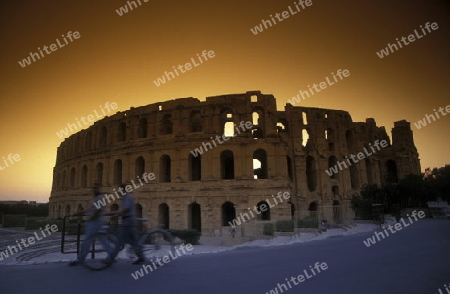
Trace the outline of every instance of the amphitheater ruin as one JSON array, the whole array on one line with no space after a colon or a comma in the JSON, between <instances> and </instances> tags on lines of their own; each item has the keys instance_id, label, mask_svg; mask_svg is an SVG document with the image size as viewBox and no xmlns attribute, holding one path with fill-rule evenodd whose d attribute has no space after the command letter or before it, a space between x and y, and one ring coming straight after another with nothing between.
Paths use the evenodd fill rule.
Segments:
<instances>
[{"instance_id":1,"label":"amphitheater ruin","mask_svg":"<svg viewBox=\"0 0 450 294\"><path fill-rule=\"evenodd\" d=\"M287 103L283 111L278 111L275 97L255 90L244 93L207 97L205 101L194 98L181 98L129 109L101 119L88 128L68 137L58 146L50 203L50 218L57 218L86 209L92 197L92 187L97 182L104 193L111 193L120 183L133 181L145 173L153 173L156 178L133 191L138 216L149 218L153 225L161 225L173 229L195 229L202 232L202 236L224 236L230 229L230 222L255 207L270 206L265 210L236 228L236 236L262 236L264 224L282 220L301 219L314 212L330 222L345 223L353 218L349 200L365 184L379 184L394 183L411 173L420 174L419 156L415 146L410 123L404 120L395 122L392 131L392 143L384 127L377 126L373 118L367 118L365 122L353 122L348 111L293 106ZM387 140L388 147L330 176L325 171L352 154L356 154L376 141ZM288 192L292 197L274 206L268 203L280 192ZM106 207L114 211L121 204L119 199Z\"/></svg>"}]
</instances>

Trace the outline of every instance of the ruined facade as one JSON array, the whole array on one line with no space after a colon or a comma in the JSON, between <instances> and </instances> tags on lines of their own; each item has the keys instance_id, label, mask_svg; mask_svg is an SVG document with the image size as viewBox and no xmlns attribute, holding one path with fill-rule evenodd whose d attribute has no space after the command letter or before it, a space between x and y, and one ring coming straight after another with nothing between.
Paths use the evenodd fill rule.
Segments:
<instances>
[{"instance_id":1,"label":"ruined facade","mask_svg":"<svg viewBox=\"0 0 450 294\"><path fill-rule=\"evenodd\" d=\"M348 111L301 107L286 104L284 111L277 111L275 97L256 91L246 93L208 97L202 102L195 98L182 98L130 109L105 118L66 139L58 148L50 202L50 217L56 218L85 209L92 197L92 185L99 182L104 193L111 193L118 184L136 179L146 173L155 173L155 179L133 190L137 206L137 215L151 219L151 225L161 224L174 229L197 229L207 236L220 235L230 228L228 222L255 206L259 207L279 192L289 192L292 198L270 208L247 222L253 224L301 217L311 210L334 205L348 211L349 199L366 183L383 184L397 181L410 173L420 174L420 165L409 122L403 121L395 122L391 143L384 127L377 127L374 119L369 118L364 122L353 122ZM331 176L326 173L327 169L351 154L358 154L377 140L386 140L390 145ZM107 205L107 209L116 209L121 199ZM251 128L239 128L242 122L252 122ZM239 234L257 234L249 228L246 232L239 230ZM333 219L325 212L324 218ZM223 139L215 140L217 135Z\"/></svg>"}]
</instances>

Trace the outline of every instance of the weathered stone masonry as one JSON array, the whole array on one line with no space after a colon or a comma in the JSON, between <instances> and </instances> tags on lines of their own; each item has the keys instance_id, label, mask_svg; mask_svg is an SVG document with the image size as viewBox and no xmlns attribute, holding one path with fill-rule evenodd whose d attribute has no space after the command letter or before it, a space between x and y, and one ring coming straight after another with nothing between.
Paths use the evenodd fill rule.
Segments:
<instances>
[{"instance_id":1,"label":"weathered stone masonry","mask_svg":"<svg viewBox=\"0 0 450 294\"><path fill-rule=\"evenodd\" d=\"M135 108L106 117L87 129L70 136L58 147L50 203L50 217L56 218L85 209L91 197L93 183L100 183L103 193L110 193L119 183L131 181L145 172L156 174L156 179L134 191L139 214L152 220L151 225L161 224L178 229L192 228L201 230L203 235L213 235L226 229L230 220L281 191L289 191L292 197L257 217L254 222L284 220L304 216L309 208L338 205L348 210L349 198L366 183L382 184L397 181L410 173L420 174L420 165L409 122L397 121L392 130L392 145L384 127L377 127L374 119L369 118L364 122L353 122L347 111L301 107L286 104L284 111L277 111L275 98L255 90L248 93L208 97L202 102L195 98L182 98ZM324 171L348 155L358 153L376 140L388 140L389 146L331 177ZM217 135L228 134L230 123L238 125L242 121L253 121L253 128L237 135L196 157L191 152ZM119 201L107 208L116 209ZM259 162L260 166L254 166L254 162ZM323 215L329 220L333 216Z\"/></svg>"}]
</instances>

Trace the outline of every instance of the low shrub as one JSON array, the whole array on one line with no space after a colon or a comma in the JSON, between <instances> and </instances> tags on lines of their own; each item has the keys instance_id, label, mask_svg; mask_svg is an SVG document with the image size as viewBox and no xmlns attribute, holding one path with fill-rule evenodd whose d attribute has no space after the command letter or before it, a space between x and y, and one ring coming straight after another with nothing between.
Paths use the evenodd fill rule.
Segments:
<instances>
[{"instance_id":1,"label":"low shrub","mask_svg":"<svg viewBox=\"0 0 450 294\"><path fill-rule=\"evenodd\" d=\"M294 230L294 221L292 220L279 220L281 221L277 221L275 226L277 232L293 232Z\"/></svg>"},{"instance_id":2,"label":"low shrub","mask_svg":"<svg viewBox=\"0 0 450 294\"><path fill-rule=\"evenodd\" d=\"M24 214L16 214L12 215L4 215L4 220L3 227L7 228L14 227L25 227L26 221L26 215Z\"/></svg>"},{"instance_id":3,"label":"low shrub","mask_svg":"<svg viewBox=\"0 0 450 294\"><path fill-rule=\"evenodd\" d=\"M55 224L58 228L58 232L62 232L62 220L51 220L44 218L27 218L26 221L25 226L25 230L39 230L40 228L45 229L46 225L50 225L51 226Z\"/></svg>"},{"instance_id":4,"label":"low shrub","mask_svg":"<svg viewBox=\"0 0 450 294\"><path fill-rule=\"evenodd\" d=\"M297 220L297 227L300 228L318 228L319 222L317 217L305 217L307 218Z\"/></svg>"},{"instance_id":5,"label":"low shrub","mask_svg":"<svg viewBox=\"0 0 450 294\"><path fill-rule=\"evenodd\" d=\"M169 230L171 234L175 237L177 237L182 240L183 240L185 244L189 243L193 245L199 245L199 239L201 235L201 233L196 230Z\"/></svg>"},{"instance_id":6,"label":"low shrub","mask_svg":"<svg viewBox=\"0 0 450 294\"><path fill-rule=\"evenodd\" d=\"M263 229L263 233L264 235L273 236L274 234L274 224L272 223L267 223L265 224L264 225Z\"/></svg>"}]
</instances>

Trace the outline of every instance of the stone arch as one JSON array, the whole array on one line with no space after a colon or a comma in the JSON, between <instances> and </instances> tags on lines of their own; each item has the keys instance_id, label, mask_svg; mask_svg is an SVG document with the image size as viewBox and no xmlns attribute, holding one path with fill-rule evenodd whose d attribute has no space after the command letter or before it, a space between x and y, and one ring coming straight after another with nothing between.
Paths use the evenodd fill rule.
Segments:
<instances>
[{"instance_id":1,"label":"stone arch","mask_svg":"<svg viewBox=\"0 0 450 294\"><path fill-rule=\"evenodd\" d=\"M117 135L117 142L125 142L126 140L126 131L127 127L126 122L119 122L118 126Z\"/></svg>"},{"instance_id":2,"label":"stone arch","mask_svg":"<svg viewBox=\"0 0 450 294\"><path fill-rule=\"evenodd\" d=\"M138 218L142 218L143 216L143 208L141 204L137 203L135 205L135 217Z\"/></svg>"},{"instance_id":3,"label":"stone arch","mask_svg":"<svg viewBox=\"0 0 450 294\"><path fill-rule=\"evenodd\" d=\"M189 166L188 173L188 177L190 181L200 181L201 179L201 155L199 154L196 156L194 156L191 152L188 156L188 168Z\"/></svg>"},{"instance_id":4,"label":"stone arch","mask_svg":"<svg viewBox=\"0 0 450 294\"><path fill-rule=\"evenodd\" d=\"M99 147L102 148L106 147L107 145L107 139L108 131L106 126L103 126L100 131L99 142Z\"/></svg>"},{"instance_id":5,"label":"stone arch","mask_svg":"<svg viewBox=\"0 0 450 294\"><path fill-rule=\"evenodd\" d=\"M342 208L339 200L334 200L333 203L333 220L335 224L341 223L342 221Z\"/></svg>"},{"instance_id":6,"label":"stone arch","mask_svg":"<svg viewBox=\"0 0 450 294\"><path fill-rule=\"evenodd\" d=\"M85 188L86 186L87 188L88 180L88 169L86 165L83 165L81 173L81 187Z\"/></svg>"},{"instance_id":7,"label":"stone arch","mask_svg":"<svg viewBox=\"0 0 450 294\"><path fill-rule=\"evenodd\" d=\"M287 119L283 118L279 118L277 122L277 131L278 133L283 132L288 132L289 130L288 126L289 126Z\"/></svg>"},{"instance_id":8,"label":"stone arch","mask_svg":"<svg viewBox=\"0 0 450 294\"><path fill-rule=\"evenodd\" d=\"M161 120L160 130L160 134L163 135L173 134L172 133L172 118L171 114L167 113L165 114L164 114Z\"/></svg>"},{"instance_id":9,"label":"stone arch","mask_svg":"<svg viewBox=\"0 0 450 294\"><path fill-rule=\"evenodd\" d=\"M165 203L161 203L158 207L158 223L162 228L169 229L170 227L170 215L169 206Z\"/></svg>"},{"instance_id":10,"label":"stone arch","mask_svg":"<svg viewBox=\"0 0 450 294\"><path fill-rule=\"evenodd\" d=\"M69 204L67 204L65 208L65 216L67 216L71 214L71 208Z\"/></svg>"},{"instance_id":11,"label":"stone arch","mask_svg":"<svg viewBox=\"0 0 450 294\"><path fill-rule=\"evenodd\" d=\"M109 224L114 226L119 224L119 216L114 216L109 219ZM110 205L109 211L111 212L115 212L119 210L119 205L115 203L114 203Z\"/></svg>"},{"instance_id":12,"label":"stone arch","mask_svg":"<svg viewBox=\"0 0 450 294\"><path fill-rule=\"evenodd\" d=\"M167 182L171 182L171 159L169 155L165 154L160 157L160 182L164 183Z\"/></svg>"},{"instance_id":13,"label":"stone arch","mask_svg":"<svg viewBox=\"0 0 450 294\"><path fill-rule=\"evenodd\" d=\"M74 167L73 166L70 170L69 181L69 187L71 188L75 188L75 181L76 175L76 171Z\"/></svg>"},{"instance_id":14,"label":"stone arch","mask_svg":"<svg viewBox=\"0 0 450 294\"><path fill-rule=\"evenodd\" d=\"M226 150L221 152L220 158L221 162L221 179L233 179L235 178L234 165L234 155L232 151L230 150Z\"/></svg>"},{"instance_id":15,"label":"stone arch","mask_svg":"<svg viewBox=\"0 0 450 294\"><path fill-rule=\"evenodd\" d=\"M313 201L309 203L308 210L311 217L318 217L318 212L319 206L317 201Z\"/></svg>"},{"instance_id":16,"label":"stone arch","mask_svg":"<svg viewBox=\"0 0 450 294\"><path fill-rule=\"evenodd\" d=\"M202 119L201 114L199 110L193 110L190 115L189 126L190 132L201 132L203 128L202 125Z\"/></svg>"},{"instance_id":17,"label":"stone arch","mask_svg":"<svg viewBox=\"0 0 450 294\"><path fill-rule=\"evenodd\" d=\"M67 185L66 180L67 176L66 175L66 170L63 170L62 179L62 181L61 186L63 190L65 190L67 186L65 185Z\"/></svg>"},{"instance_id":18,"label":"stone arch","mask_svg":"<svg viewBox=\"0 0 450 294\"><path fill-rule=\"evenodd\" d=\"M356 189L360 187L359 174L357 166L355 164L351 164L353 165L350 165L350 170L351 184L351 188Z\"/></svg>"},{"instance_id":19,"label":"stone arch","mask_svg":"<svg viewBox=\"0 0 450 294\"><path fill-rule=\"evenodd\" d=\"M227 108L223 108L221 109L220 120L220 126L222 130L224 135L227 137L232 137L235 135L234 130L234 122L233 113L231 109Z\"/></svg>"},{"instance_id":20,"label":"stone arch","mask_svg":"<svg viewBox=\"0 0 450 294\"><path fill-rule=\"evenodd\" d=\"M353 150L354 146L354 136L352 131L351 130L347 130L346 133L346 143L348 151L349 151Z\"/></svg>"},{"instance_id":21,"label":"stone arch","mask_svg":"<svg viewBox=\"0 0 450 294\"><path fill-rule=\"evenodd\" d=\"M197 230L197 231L201 232L201 208L200 204L194 202L188 205L188 225L189 229Z\"/></svg>"},{"instance_id":22,"label":"stone arch","mask_svg":"<svg viewBox=\"0 0 450 294\"><path fill-rule=\"evenodd\" d=\"M293 168L292 169L293 165L293 164L292 160L290 156L286 155L286 159L287 171L288 176L290 180L290 181L294 181Z\"/></svg>"},{"instance_id":23,"label":"stone arch","mask_svg":"<svg viewBox=\"0 0 450 294\"><path fill-rule=\"evenodd\" d=\"M88 151L92 149L92 133L93 132L89 131L86 133L85 140L85 150Z\"/></svg>"},{"instance_id":24,"label":"stone arch","mask_svg":"<svg viewBox=\"0 0 450 294\"><path fill-rule=\"evenodd\" d=\"M139 177L140 179L145 172L145 159L141 156L139 156L135 161L135 177L137 178Z\"/></svg>"},{"instance_id":25,"label":"stone arch","mask_svg":"<svg viewBox=\"0 0 450 294\"><path fill-rule=\"evenodd\" d=\"M257 179L267 179L268 177L267 156L266 151L263 149L258 149L253 152L253 166L254 178Z\"/></svg>"},{"instance_id":26,"label":"stone arch","mask_svg":"<svg viewBox=\"0 0 450 294\"><path fill-rule=\"evenodd\" d=\"M337 169L337 158L333 155L329 157L328 162L328 168L330 171L330 168ZM332 175L329 177L332 179L338 179L338 173L332 172Z\"/></svg>"},{"instance_id":27,"label":"stone arch","mask_svg":"<svg viewBox=\"0 0 450 294\"><path fill-rule=\"evenodd\" d=\"M328 151L333 152L335 151L335 133L334 129L330 128L327 128L326 133L326 138L328 145Z\"/></svg>"},{"instance_id":28,"label":"stone arch","mask_svg":"<svg viewBox=\"0 0 450 294\"><path fill-rule=\"evenodd\" d=\"M256 204L258 211L262 212L261 213L257 215L258 220L270 220L270 208L269 204L265 201L261 201Z\"/></svg>"},{"instance_id":29,"label":"stone arch","mask_svg":"<svg viewBox=\"0 0 450 294\"><path fill-rule=\"evenodd\" d=\"M223 203L221 207L221 212L222 226L230 226L230 223L233 223L233 220L236 219L236 211L235 206L232 202L228 201L224 203Z\"/></svg>"},{"instance_id":30,"label":"stone arch","mask_svg":"<svg viewBox=\"0 0 450 294\"><path fill-rule=\"evenodd\" d=\"M99 186L103 186L103 163L99 162L98 164L97 162L96 171L97 173L96 182Z\"/></svg>"},{"instance_id":31,"label":"stone arch","mask_svg":"<svg viewBox=\"0 0 450 294\"><path fill-rule=\"evenodd\" d=\"M316 190L317 184L317 171L316 167L315 158L311 156L307 156L306 161L306 174L308 190L312 192Z\"/></svg>"},{"instance_id":32,"label":"stone arch","mask_svg":"<svg viewBox=\"0 0 450 294\"><path fill-rule=\"evenodd\" d=\"M366 167L367 180L368 184L373 184L374 182L373 177L372 164L370 159L368 157L365 161Z\"/></svg>"},{"instance_id":33,"label":"stone arch","mask_svg":"<svg viewBox=\"0 0 450 294\"><path fill-rule=\"evenodd\" d=\"M138 123L137 138L145 138L147 137L148 129L147 131L148 127L147 128L148 123L147 118L144 117L139 119Z\"/></svg>"},{"instance_id":34,"label":"stone arch","mask_svg":"<svg viewBox=\"0 0 450 294\"><path fill-rule=\"evenodd\" d=\"M385 164L386 170L386 183L398 183L398 178L397 165L395 160L389 159L391 160L387 160Z\"/></svg>"},{"instance_id":35,"label":"stone arch","mask_svg":"<svg viewBox=\"0 0 450 294\"><path fill-rule=\"evenodd\" d=\"M118 159L114 162L114 166L113 183L116 185L121 185L123 180L123 176L122 171L123 167L122 166L122 160Z\"/></svg>"}]
</instances>

